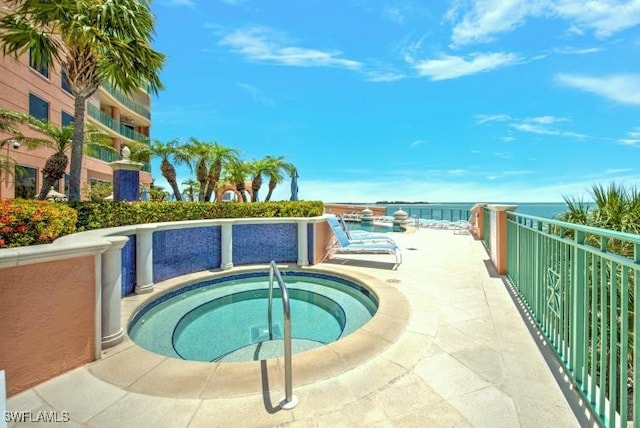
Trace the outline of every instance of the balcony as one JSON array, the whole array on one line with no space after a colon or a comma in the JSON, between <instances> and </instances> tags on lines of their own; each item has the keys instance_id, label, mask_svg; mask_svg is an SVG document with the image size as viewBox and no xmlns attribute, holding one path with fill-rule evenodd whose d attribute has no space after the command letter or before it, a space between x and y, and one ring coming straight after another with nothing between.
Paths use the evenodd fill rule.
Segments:
<instances>
[{"instance_id":1,"label":"balcony","mask_svg":"<svg viewBox=\"0 0 640 428\"><path fill-rule=\"evenodd\" d=\"M87 103L87 114L92 118L96 120L101 124L109 129L130 140L145 142L150 138L133 130L124 124L120 123L101 110L96 106L90 103Z\"/></svg>"},{"instance_id":2,"label":"balcony","mask_svg":"<svg viewBox=\"0 0 640 428\"><path fill-rule=\"evenodd\" d=\"M107 91L107 92L121 104L136 113L142 116L148 120L150 120L151 116L149 109L146 108L113 87L112 85L106 83L101 86Z\"/></svg>"}]
</instances>

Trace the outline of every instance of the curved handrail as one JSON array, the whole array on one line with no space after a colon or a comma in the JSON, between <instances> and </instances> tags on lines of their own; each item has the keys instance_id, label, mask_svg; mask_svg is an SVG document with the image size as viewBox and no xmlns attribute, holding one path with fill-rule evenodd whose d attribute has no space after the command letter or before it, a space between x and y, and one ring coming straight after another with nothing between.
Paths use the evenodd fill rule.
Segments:
<instances>
[{"instance_id":1,"label":"curved handrail","mask_svg":"<svg viewBox=\"0 0 640 428\"><path fill-rule=\"evenodd\" d=\"M288 290L275 261L273 259L270 263L269 285L268 308L268 318L269 340L273 340L272 315L273 288L274 276L281 290L283 307L284 329L284 340L285 386L285 397L280 405L284 409L293 409L297 404L297 399L292 392L292 357L291 334L291 321L290 304Z\"/></svg>"}]
</instances>

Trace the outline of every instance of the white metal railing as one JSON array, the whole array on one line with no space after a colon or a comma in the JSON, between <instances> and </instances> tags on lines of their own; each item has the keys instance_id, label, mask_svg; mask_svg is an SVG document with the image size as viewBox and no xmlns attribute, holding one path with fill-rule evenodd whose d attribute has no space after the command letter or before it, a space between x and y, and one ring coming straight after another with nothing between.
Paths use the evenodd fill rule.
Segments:
<instances>
[{"instance_id":1,"label":"white metal railing","mask_svg":"<svg viewBox=\"0 0 640 428\"><path fill-rule=\"evenodd\" d=\"M273 340L272 313L273 292L274 276L281 290L283 308L284 336L283 340L284 344L285 384L285 396L280 404L281 408L289 410L294 408L297 404L297 398L293 395L292 388L292 356L291 333L291 318L289 297L287 288L275 261L273 259L270 264L268 303L268 318L269 340Z\"/></svg>"}]
</instances>

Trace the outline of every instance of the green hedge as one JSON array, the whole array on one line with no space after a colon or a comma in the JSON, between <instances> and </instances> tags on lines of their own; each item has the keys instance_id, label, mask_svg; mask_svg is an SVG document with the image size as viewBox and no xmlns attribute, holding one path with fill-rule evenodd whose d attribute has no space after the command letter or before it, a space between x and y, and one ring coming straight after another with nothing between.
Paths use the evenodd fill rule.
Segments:
<instances>
[{"instance_id":1,"label":"green hedge","mask_svg":"<svg viewBox=\"0 0 640 428\"><path fill-rule=\"evenodd\" d=\"M299 201L240 203L174 202L137 202L133 203L123 202L81 202L57 203L42 201L15 199L17 200L0 201L0 248L16 247L50 243L58 237L79 231L128 225L176 221L227 218L310 217L322 215L324 210L322 201Z\"/></svg>"},{"instance_id":2,"label":"green hedge","mask_svg":"<svg viewBox=\"0 0 640 428\"><path fill-rule=\"evenodd\" d=\"M323 215L324 207L322 201L293 201L271 202L235 203L228 202L222 203L198 202L139 202L133 203L104 201L106 202L91 202L69 203L78 213L77 231L128 225L162 222L225 218L257 218L280 217L311 217Z\"/></svg>"}]
</instances>

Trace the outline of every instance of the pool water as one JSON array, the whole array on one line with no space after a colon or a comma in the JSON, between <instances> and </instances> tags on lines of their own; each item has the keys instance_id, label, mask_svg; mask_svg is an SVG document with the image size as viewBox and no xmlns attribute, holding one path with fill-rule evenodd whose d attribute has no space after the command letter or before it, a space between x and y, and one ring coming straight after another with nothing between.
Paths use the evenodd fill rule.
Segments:
<instances>
[{"instance_id":1,"label":"pool water","mask_svg":"<svg viewBox=\"0 0 640 428\"><path fill-rule=\"evenodd\" d=\"M358 230L370 232L383 233L393 232L393 226L391 225L385 226L387 225L373 224L363 224L359 222L346 222L348 230Z\"/></svg>"},{"instance_id":2,"label":"pool water","mask_svg":"<svg viewBox=\"0 0 640 428\"><path fill-rule=\"evenodd\" d=\"M282 339L284 331L281 292L274 283L273 317L272 332L270 337L268 322L268 278L266 272L254 273L226 277L187 286L164 295L146 305L133 316L129 329L129 337L139 345L156 353L176 358L199 361L244 361L278 357L282 355ZM300 352L330 343L353 332L370 320L377 310L377 301L369 291L357 284L340 277L324 274L304 272L283 272L283 278L289 291L291 310L292 342L293 353Z\"/></svg>"}]
</instances>

